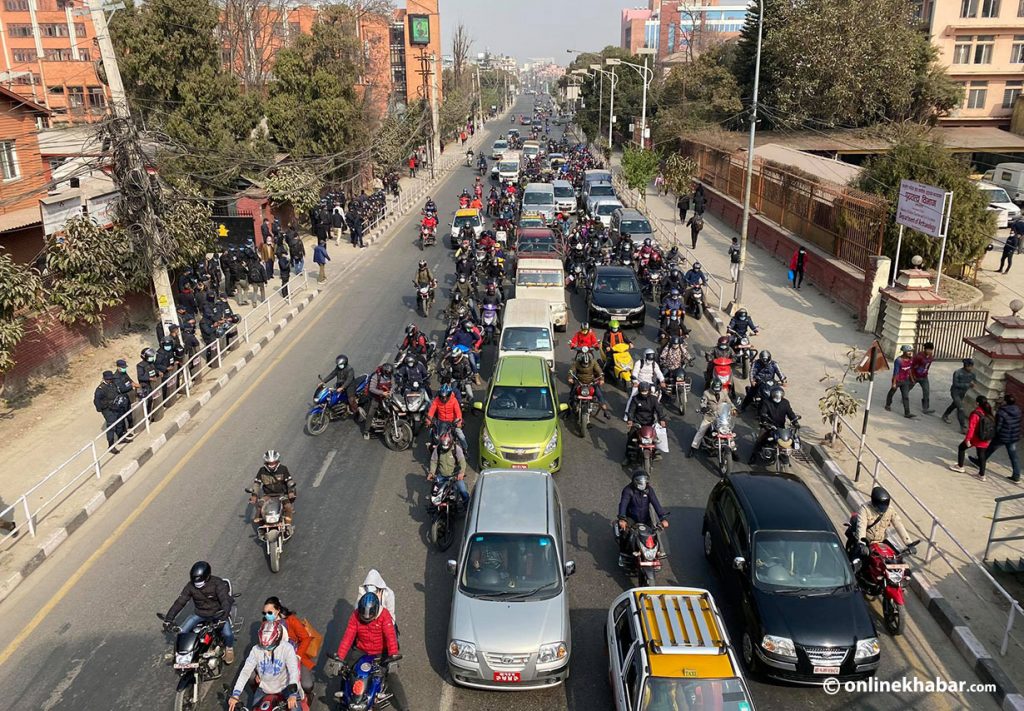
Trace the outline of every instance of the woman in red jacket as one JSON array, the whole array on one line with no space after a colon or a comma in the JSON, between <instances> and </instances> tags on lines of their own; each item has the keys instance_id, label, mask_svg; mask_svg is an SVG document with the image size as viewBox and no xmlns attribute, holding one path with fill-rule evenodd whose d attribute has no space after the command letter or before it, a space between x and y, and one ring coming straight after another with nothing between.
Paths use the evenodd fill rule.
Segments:
<instances>
[{"instance_id":1,"label":"woman in red jacket","mask_svg":"<svg viewBox=\"0 0 1024 711\"><path fill-rule=\"evenodd\" d=\"M350 615L345 632L337 650L337 657L350 666L356 663L362 655L394 657L399 653L398 641L393 619L388 609L383 606L378 595L373 592L367 592L360 597L355 611ZM400 711L407 709L402 688L393 671L388 674L387 687L393 695L391 706Z\"/></svg>"},{"instance_id":2,"label":"woman in red jacket","mask_svg":"<svg viewBox=\"0 0 1024 711\"><path fill-rule=\"evenodd\" d=\"M794 288L800 290L804 277L804 273L807 262L808 256L805 248L800 247L793 255L790 262L789 268L792 275L792 281Z\"/></svg>"},{"instance_id":3,"label":"woman in red jacket","mask_svg":"<svg viewBox=\"0 0 1024 711\"><path fill-rule=\"evenodd\" d=\"M317 660L309 654L310 646L313 642L313 638L299 617L292 611L284 606L276 595L266 598L263 608L264 619L268 621L278 620L285 626L287 633L287 640L296 650L300 665L300 682L304 692L308 695L312 693L314 680L312 672Z\"/></svg>"},{"instance_id":4,"label":"woman in red jacket","mask_svg":"<svg viewBox=\"0 0 1024 711\"><path fill-rule=\"evenodd\" d=\"M977 476L984 481L985 477L986 451L991 441L994 430L994 419L992 407L986 397L979 395L976 399L976 407L969 417L966 435L958 447L957 464L949 467L954 472L965 473L964 463L966 452L971 446L975 447L977 457L970 457L970 461L980 467Z\"/></svg>"}]
</instances>

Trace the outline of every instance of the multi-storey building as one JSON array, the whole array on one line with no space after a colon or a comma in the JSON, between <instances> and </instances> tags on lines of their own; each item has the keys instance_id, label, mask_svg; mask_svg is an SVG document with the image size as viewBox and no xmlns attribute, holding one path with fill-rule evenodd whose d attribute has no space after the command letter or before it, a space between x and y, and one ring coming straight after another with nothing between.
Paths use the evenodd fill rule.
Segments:
<instances>
[{"instance_id":1,"label":"multi-storey building","mask_svg":"<svg viewBox=\"0 0 1024 711\"><path fill-rule=\"evenodd\" d=\"M656 49L657 65L666 69L674 64L690 61L706 48L720 42L738 37L745 20L747 4L740 0L729 2L718 0L649 0L648 8L627 9L622 11L620 46L634 54L643 47Z\"/></svg>"},{"instance_id":2,"label":"multi-storey building","mask_svg":"<svg viewBox=\"0 0 1024 711\"><path fill-rule=\"evenodd\" d=\"M620 27L621 25L620 47L628 51L632 54L636 54L638 49L645 47L657 47L657 22L651 23L652 11L645 8L629 8L621 10ZM655 30L648 36L647 28L649 24Z\"/></svg>"},{"instance_id":3,"label":"multi-storey building","mask_svg":"<svg viewBox=\"0 0 1024 711\"><path fill-rule=\"evenodd\" d=\"M109 94L98 76L99 57L95 42L95 30L82 0L3 0L0 9L0 85L48 109L53 123L65 123L97 120L104 115Z\"/></svg>"}]
</instances>

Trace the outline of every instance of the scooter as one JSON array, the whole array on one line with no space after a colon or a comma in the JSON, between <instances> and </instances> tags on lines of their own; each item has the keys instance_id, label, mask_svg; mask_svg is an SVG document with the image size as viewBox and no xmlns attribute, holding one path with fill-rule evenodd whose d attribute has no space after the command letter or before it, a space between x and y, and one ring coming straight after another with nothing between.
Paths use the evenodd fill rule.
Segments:
<instances>
[{"instance_id":1,"label":"scooter","mask_svg":"<svg viewBox=\"0 0 1024 711\"><path fill-rule=\"evenodd\" d=\"M632 386L632 371L634 364L634 360L630 350L630 345L626 343L619 343L611 347L611 356L606 362L606 371L608 371L609 379L628 392Z\"/></svg>"},{"instance_id":2,"label":"scooter","mask_svg":"<svg viewBox=\"0 0 1024 711\"><path fill-rule=\"evenodd\" d=\"M731 462L737 458L736 434L734 430L733 415L733 407L728 401L720 404L715 414L715 420L705 433L701 443L701 450L710 456L715 456L719 475L725 477L731 469Z\"/></svg>"},{"instance_id":3,"label":"scooter","mask_svg":"<svg viewBox=\"0 0 1024 711\"><path fill-rule=\"evenodd\" d=\"M357 660L353 667L349 668L343 661L333 654L324 669L329 677L342 676L342 690L334 694L340 711L375 711L389 706L393 695L388 691L386 679L392 665L401 659L403 655L399 654L384 660L371 655L364 655Z\"/></svg>"},{"instance_id":4,"label":"scooter","mask_svg":"<svg viewBox=\"0 0 1024 711\"><path fill-rule=\"evenodd\" d=\"M736 394L732 376L732 371L734 360L730 357L716 357L709 362L708 373L710 377L717 378L722 384L723 390L728 392L731 400L735 402L736 398Z\"/></svg>"},{"instance_id":5,"label":"scooter","mask_svg":"<svg viewBox=\"0 0 1024 711\"><path fill-rule=\"evenodd\" d=\"M330 422L347 418L352 414L350 409L346 392L340 392L324 383L322 376L318 376L319 383L314 393L310 409L306 417L306 432L313 436L317 436L325 432ZM356 380L356 389L357 399L365 389L368 377L364 373Z\"/></svg>"},{"instance_id":6,"label":"scooter","mask_svg":"<svg viewBox=\"0 0 1024 711\"><path fill-rule=\"evenodd\" d=\"M481 308L481 320L483 340L484 344L497 344L499 328L498 325L498 304L483 304Z\"/></svg>"},{"instance_id":7,"label":"scooter","mask_svg":"<svg viewBox=\"0 0 1024 711\"><path fill-rule=\"evenodd\" d=\"M257 536L265 545L271 572L276 573L280 571L280 562L284 543L291 538L294 533L294 528L292 524L285 524L283 517L283 506L282 497L274 496L266 496L260 510L261 521L257 526ZM257 497L257 493L254 489L248 488L244 491L253 497Z\"/></svg>"},{"instance_id":8,"label":"scooter","mask_svg":"<svg viewBox=\"0 0 1024 711\"><path fill-rule=\"evenodd\" d=\"M905 588L911 575L910 565L904 562L905 557L916 553L916 547L921 541L917 540L908 544L904 550L900 551L889 541L868 543L869 554L867 562L854 558L854 565L858 585L867 597L872 598L882 596L883 620L887 631L894 636L901 635L905 620ZM853 513L846 526L847 550L852 556L866 540L858 541L854 540L858 523L858 513Z\"/></svg>"}]
</instances>

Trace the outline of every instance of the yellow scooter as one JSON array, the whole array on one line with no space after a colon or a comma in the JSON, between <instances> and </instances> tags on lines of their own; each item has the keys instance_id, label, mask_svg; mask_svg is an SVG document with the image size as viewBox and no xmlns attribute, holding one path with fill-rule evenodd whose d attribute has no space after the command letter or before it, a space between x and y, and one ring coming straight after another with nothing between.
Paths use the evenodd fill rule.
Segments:
<instances>
[{"instance_id":1,"label":"yellow scooter","mask_svg":"<svg viewBox=\"0 0 1024 711\"><path fill-rule=\"evenodd\" d=\"M606 363L606 370L610 380L628 392L632 386L632 371L634 364L634 360L630 350L630 343L619 343L611 347L611 358Z\"/></svg>"}]
</instances>

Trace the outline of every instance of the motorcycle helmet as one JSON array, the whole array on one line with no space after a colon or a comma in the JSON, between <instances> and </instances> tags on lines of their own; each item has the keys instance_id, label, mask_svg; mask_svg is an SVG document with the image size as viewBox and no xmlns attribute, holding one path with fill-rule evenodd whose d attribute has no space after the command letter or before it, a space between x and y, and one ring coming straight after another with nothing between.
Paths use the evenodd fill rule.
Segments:
<instances>
[{"instance_id":1,"label":"motorcycle helmet","mask_svg":"<svg viewBox=\"0 0 1024 711\"><path fill-rule=\"evenodd\" d=\"M210 564L205 561L198 561L191 567L189 576L192 583L196 588L202 588L208 581L213 573Z\"/></svg>"},{"instance_id":2,"label":"motorcycle helmet","mask_svg":"<svg viewBox=\"0 0 1024 711\"><path fill-rule=\"evenodd\" d=\"M387 363L382 364L381 369L381 373L389 377L394 373L394 367L392 363L387 362Z\"/></svg>"},{"instance_id":3,"label":"motorcycle helmet","mask_svg":"<svg viewBox=\"0 0 1024 711\"><path fill-rule=\"evenodd\" d=\"M576 359L581 365L586 366L590 364L592 360L592 356L588 347L583 347L578 355Z\"/></svg>"},{"instance_id":4,"label":"motorcycle helmet","mask_svg":"<svg viewBox=\"0 0 1024 711\"><path fill-rule=\"evenodd\" d=\"M443 383L439 389L438 394L442 401L446 401L453 391L451 385L448 383Z\"/></svg>"},{"instance_id":5,"label":"motorcycle helmet","mask_svg":"<svg viewBox=\"0 0 1024 711\"><path fill-rule=\"evenodd\" d=\"M682 337L678 335L673 335L670 339L671 345L675 346L682 345L683 341Z\"/></svg>"},{"instance_id":6,"label":"motorcycle helmet","mask_svg":"<svg viewBox=\"0 0 1024 711\"><path fill-rule=\"evenodd\" d=\"M618 332L619 328L619 322L616 320L611 320L609 323L609 329L613 332Z\"/></svg>"},{"instance_id":7,"label":"motorcycle helmet","mask_svg":"<svg viewBox=\"0 0 1024 711\"><path fill-rule=\"evenodd\" d=\"M404 360L404 365L409 368L415 367L416 363L416 358L411 354L407 354Z\"/></svg>"},{"instance_id":8,"label":"motorcycle helmet","mask_svg":"<svg viewBox=\"0 0 1024 711\"><path fill-rule=\"evenodd\" d=\"M583 333L588 333L590 329L590 326L588 322L582 322L580 326L580 332Z\"/></svg>"},{"instance_id":9,"label":"motorcycle helmet","mask_svg":"<svg viewBox=\"0 0 1024 711\"><path fill-rule=\"evenodd\" d=\"M442 451L447 452L453 447L453 439L451 434L447 429L439 434L437 447Z\"/></svg>"},{"instance_id":10,"label":"motorcycle helmet","mask_svg":"<svg viewBox=\"0 0 1024 711\"><path fill-rule=\"evenodd\" d=\"M487 295L495 295L496 291L496 287L493 283L489 283L486 288L486 291Z\"/></svg>"},{"instance_id":11,"label":"motorcycle helmet","mask_svg":"<svg viewBox=\"0 0 1024 711\"><path fill-rule=\"evenodd\" d=\"M472 321L468 320L464 322L463 327L466 332L472 333L474 325Z\"/></svg>"},{"instance_id":12,"label":"motorcycle helmet","mask_svg":"<svg viewBox=\"0 0 1024 711\"><path fill-rule=\"evenodd\" d=\"M717 341L715 349L719 357L728 355L730 348L730 339L726 336L721 336Z\"/></svg>"},{"instance_id":13,"label":"motorcycle helmet","mask_svg":"<svg viewBox=\"0 0 1024 711\"><path fill-rule=\"evenodd\" d=\"M336 366L339 368L345 368L348 364L349 361L347 356L343 354L339 354L336 358Z\"/></svg>"},{"instance_id":14,"label":"motorcycle helmet","mask_svg":"<svg viewBox=\"0 0 1024 711\"><path fill-rule=\"evenodd\" d=\"M165 336L160 343L161 347L166 351L172 350L174 346L174 340L170 337Z\"/></svg>"},{"instance_id":15,"label":"motorcycle helmet","mask_svg":"<svg viewBox=\"0 0 1024 711\"><path fill-rule=\"evenodd\" d=\"M641 381L638 385L638 391L640 395L645 396L649 395L651 392L651 383L645 381Z\"/></svg>"},{"instance_id":16,"label":"motorcycle helmet","mask_svg":"<svg viewBox=\"0 0 1024 711\"><path fill-rule=\"evenodd\" d=\"M692 267L693 271L700 273L702 271L702 267L701 263L697 262L695 262Z\"/></svg>"},{"instance_id":17,"label":"motorcycle helmet","mask_svg":"<svg viewBox=\"0 0 1024 711\"><path fill-rule=\"evenodd\" d=\"M649 362L653 362L655 358L655 353L652 348L648 348L644 350L643 357L645 361Z\"/></svg>"},{"instance_id":18,"label":"motorcycle helmet","mask_svg":"<svg viewBox=\"0 0 1024 711\"><path fill-rule=\"evenodd\" d=\"M261 624L258 635L258 645L263 649L271 650L276 648L283 639L283 626L276 620L272 621L265 621Z\"/></svg>"},{"instance_id":19,"label":"motorcycle helmet","mask_svg":"<svg viewBox=\"0 0 1024 711\"><path fill-rule=\"evenodd\" d=\"M723 387L721 380L716 378L711 381L710 388L714 393L719 393L722 391Z\"/></svg>"},{"instance_id":20,"label":"motorcycle helmet","mask_svg":"<svg viewBox=\"0 0 1024 711\"><path fill-rule=\"evenodd\" d=\"M280 463L280 453L276 450L270 449L265 452L263 458L264 464L268 470L272 472L276 471Z\"/></svg>"},{"instance_id":21,"label":"motorcycle helmet","mask_svg":"<svg viewBox=\"0 0 1024 711\"><path fill-rule=\"evenodd\" d=\"M651 247L652 245L652 239L648 237L649 238L645 238L644 242L644 246L647 247Z\"/></svg>"},{"instance_id":22,"label":"motorcycle helmet","mask_svg":"<svg viewBox=\"0 0 1024 711\"><path fill-rule=\"evenodd\" d=\"M679 299L680 295L680 291L676 288L673 287L670 291L669 294L671 298Z\"/></svg>"},{"instance_id":23,"label":"motorcycle helmet","mask_svg":"<svg viewBox=\"0 0 1024 711\"><path fill-rule=\"evenodd\" d=\"M357 606L357 613L360 620L365 624L371 622L379 616L381 609L380 599L376 593L370 592L366 592L359 600Z\"/></svg>"},{"instance_id":24,"label":"motorcycle helmet","mask_svg":"<svg viewBox=\"0 0 1024 711\"><path fill-rule=\"evenodd\" d=\"M427 268L427 262L424 260L420 260L418 264L418 269L422 270Z\"/></svg>"},{"instance_id":25,"label":"motorcycle helmet","mask_svg":"<svg viewBox=\"0 0 1024 711\"><path fill-rule=\"evenodd\" d=\"M763 350L759 353L758 358L763 364L767 365L772 362L772 358L770 352L766 350Z\"/></svg>"},{"instance_id":26,"label":"motorcycle helmet","mask_svg":"<svg viewBox=\"0 0 1024 711\"><path fill-rule=\"evenodd\" d=\"M415 337L418 333L418 327L414 324L409 324L406 328L405 332L407 337Z\"/></svg>"},{"instance_id":27,"label":"motorcycle helmet","mask_svg":"<svg viewBox=\"0 0 1024 711\"><path fill-rule=\"evenodd\" d=\"M463 359L464 355L462 350L458 348L454 348L451 353L453 361L457 363Z\"/></svg>"},{"instance_id":28,"label":"motorcycle helmet","mask_svg":"<svg viewBox=\"0 0 1024 711\"><path fill-rule=\"evenodd\" d=\"M776 386L771 389L770 394L772 401L776 403L780 403L783 398L784 394L783 388Z\"/></svg>"},{"instance_id":29,"label":"motorcycle helmet","mask_svg":"<svg viewBox=\"0 0 1024 711\"><path fill-rule=\"evenodd\" d=\"M463 284L467 282L467 277L464 275L460 275L458 279L459 283Z\"/></svg>"},{"instance_id":30,"label":"motorcycle helmet","mask_svg":"<svg viewBox=\"0 0 1024 711\"><path fill-rule=\"evenodd\" d=\"M649 475L641 469L635 470L632 475L632 482L635 488L640 491L643 491L647 489L649 481Z\"/></svg>"},{"instance_id":31,"label":"motorcycle helmet","mask_svg":"<svg viewBox=\"0 0 1024 711\"><path fill-rule=\"evenodd\" d=\"M886 489L880 486L877 486L872 489L871 496L871 502L873 507L880 513L885 513L889 507L891 502L890 496Z\"/></svg>"},{"instance_id":32,"label":"motorcycle helmet","mask_svg":"<svg viewBox=\"0 0 1024 711\"><path fill-rule=\"evenodd\" d=\"M155 359L156 355L155 351L151 348L144 348L140 353L141 358L146 361L151 362Z\"/></svg>"},{"instance_id":33,"label":"motorcycle helmet","mask_svg":"<svg viewBox=\"0 0 1024 711\"><path fill-rule=\"evenodd\" d=\"M748 317L748 313L746 309L739 309L736 314L736 318L741 321L745 321Z\"/></svg>"}]
</instances>

